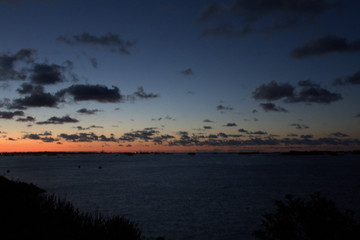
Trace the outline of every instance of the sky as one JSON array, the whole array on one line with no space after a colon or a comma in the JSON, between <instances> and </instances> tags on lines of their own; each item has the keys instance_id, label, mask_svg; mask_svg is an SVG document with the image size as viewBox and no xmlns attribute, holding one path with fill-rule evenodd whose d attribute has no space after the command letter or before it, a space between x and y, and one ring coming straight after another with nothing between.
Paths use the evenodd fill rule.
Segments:
<instances>
[{"instance_id":1,"label":"sky","mask_svg":"<svg viewBox=\"0 0 360 240\"><path fill-rule=\"evenodd\" d=\"M360 109L359 105L360 75L360 34L358 30L360 3L355 0L226 0L222 1L128 0L121 1L109 0L0 0L1 47L0 56L0 152L57 151L156 152L214 152L320 150L360 150Z\"/></svg>"}]
</instances>

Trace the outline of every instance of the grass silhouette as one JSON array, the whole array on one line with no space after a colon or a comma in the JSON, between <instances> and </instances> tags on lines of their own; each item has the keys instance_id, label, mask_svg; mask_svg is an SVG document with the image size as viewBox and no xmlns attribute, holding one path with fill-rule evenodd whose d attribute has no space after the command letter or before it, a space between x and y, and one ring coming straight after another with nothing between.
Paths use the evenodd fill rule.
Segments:
<instances>
[{"instance_id":1,"label":"grass silhouette","mask_svg":"<svg viewBox=\"0 0 360 240\"><path fill-rule=\"evenodd\" d=\"M106 218L98 214L91 214L82 212L77 209L69 202L65 200L59 199L54 195L50 195L44 194L45 191L32 184L11 181L0 175L0 239L35 239L39 240L46 239L79 239L114 239L137 240L141 239L141 232L135 223L121 216Z\"/></svg>"}]
</instances>

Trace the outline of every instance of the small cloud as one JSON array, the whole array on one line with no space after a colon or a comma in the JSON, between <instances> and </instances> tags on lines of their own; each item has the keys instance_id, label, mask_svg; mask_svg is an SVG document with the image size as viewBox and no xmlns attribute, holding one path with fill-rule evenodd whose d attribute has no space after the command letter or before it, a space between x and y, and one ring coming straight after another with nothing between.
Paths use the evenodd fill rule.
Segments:
<instances>
[{"instance_id":1,"label":"small cloud","mask_svg":"<svg viewBox=\"0 0 360 240\"><path fill-rule=\"evenodd\" d=\"M15 121L22 122L34 122L36 119L35 118L31 116L27 116L26 118L19 118Z\"/></svg>"},{"instance_id":2,"label":"small cloud","mask_svg":"<svg viewBox=\"0 0 360 240\"><path fill-rule=\"evenodd\" d=\"M304 124L300 124L294 123L289 125L290 126L292 126L299 130L305 129L309 129L310 128L306 125Z\"/></svg>"},{"instance_id":3,"label":"small cloud","mask_svg":"<svg viewBox=\"0 0 360 240\"><path fill-rule=\"evenodd\" d=\"M90 58L89 60L92 66L92 67L96 69L98 66L98 60L95 58Z\"/></svg>"},{"instance_id":4,"label":"small cloud","mask_svg":"<svg viewBox=\"0 0 360 240\"><path fill-rule=\"evenodd\" d=\"M331 133L330 136L339 137L349 137L349 135L344 133L338 132L334 132L336 133Z\"/></svg>"},{"instance_id":5,"label":"small cloud","mask_svg":"<svg viewBox=\"0 0 360 240\"><path fill-rule=\"evenodd\" d=\"M301 135L300 137L304 139L309 139L313 138L313 135L309 134L305 135Z\"/></svg>"},{"instance_id":6,"label":"small cloud","mask_svg":"<svg viewBox=\"0 0 360 240\"><path fill-rule=\"evenodd\" d=\"M65 95L69 95L73 97L75 101L89 101L91 100L100 102L104 103L105 102L120 102L123 98L123 97L120 93L120 89L112 85L112 89L109 88L103 85L92 85L86 84L88 85L77 84L79 85L73 85L67 88L61 90L56 93L57 98L58 97L64 97Z\"/></svg>"},{"instance_id":7,"label":"small cloud","mask_svg":"<svg viewBox=\"0 0 360 240\"><path fill-rule=\"evenodd\" d=\"M72 118L68 116L60 117L55 117L55 116L50 118L46 121L39 122L35 123L41 125L48 124L58 124L71 123L75 123L80 122L76 119Z\"/></svg>"},{"instance_id":8,"label":"small cloud","mask_svg":"<svg viewBox=\"0 0 360 240\"><path fill-rule=\"evenodd\" d=\"M203 122L207 123L211 123L214 122L208 119L204 119L206 120L203 120Z\"/></svg>"},{"instance_id":9,"label":"small cloud","mask_svg":"<svg viewBox=\"0 0 360 240\"><path fill-rule=\"evenodd\" d=\"M283 112L287 112L289 111L285 109L272 103L262 103L258 105L260 105L260 107L261 107L265 110L263 111L269 112L267 111Z\"/></svg>"},{"instance_id":10,"label":"small cloud","mask_svg":"<svg viewBox=\"0 0 360 240\"><path fill-rule=\"evenodd\" d=\"M120 54L130 55L129 47L130 48L136 44L136 42L122 39L118 34L110 32L101 36L96 36L91 34L87 32L83 32L83 33L79 35L75 35L71 37L61 36L58 37L57 40L65 43L71 45L81 44L97 46L101 46L107 48L112 52L116 51Z\"/></svg>"},{"instance_id":11,"label":"small cloud","mask_svg":"<svg viewBox=\"0 0 360 240\"><path fill-rule=\"evenodd\" d=\"M351 43L350 44L346 38L341 38L333 35L329 35L322 38L318 38L309 40L303 44L303 45L292 50L291 55L294 58L300 59L316 55L323 55L335 52L353 52L360 51L360 40Z\"/></svg>"},{"instance_id":12,"label":"small cloud","mask_svg":"<svg viewBox=\"0 0 360 240\"><path fill-rule=\"evenodd\" d=\"M22 111L13 111L15 112L7 111L0 111L0 119L13 119L14 116L24 116L24 112Z\"/></svg>"},{"instance_id":13,"label":"small cloud","mask_svg":"<svg viewBox=\"0 0 360 240\"><path fill-rule=\"evenodd\" d=\"M219 104L216 108L216 109L221 111L228 110L230 111L234 109L231 107L220 105Z\"/></svg>"},{"instance_id":14,"label":"small cloud","mask_svg":"<svg viewBox=\"0 0 360 240\"><path fill-rule=\"evenodd\" d=\"M227 123L227 124L223 126L227 127L235 127L238 125L235 123Z\"/></svg>"},{"instance_id":15,"label":"small cloud","mask_svg":"<svg viewBox=\"0 0 360 240\"><path fill-rule=\"evenodd\" d=\"M141 85L133 95L136 97L134 98L145 99L158 98L159 96L158 94L150 93L145 93L144 89Z\"/></svg>"},{"instance_id":16,"label":"small cloud","mask_svg":"<svg viewBox=\"0 0 360 240\"><path fill-rule=\"evenodd\" d=\"M246 130L242 128L237 131L239 132L248 134L249 132Z\"/></svg>"},{"instance_id":17,"label":"small cloud","mask_svg":"<svg viewBox=\"0 0 360 240\"><path fill-rule=\"evenodd\" d=\"M287 83L279 84L274 81L272 81L268 84L263 84L256 88L252 95L254 99L261 99L270 101L282 99L280 98L286 98L293 97L294 93L294 87Z\"/></svg>"},{"instance_id":18,"label":"small cloud","mask_svg":"<svg viewBox=\"0 0 360 240\"><path fill-rule=\"evenodd\" d=\"M181 74L186 76L190 76L194 75L194 73L192 69L190 68L180 71Z\"/></svg>"},{"instance_id":19,"label":"small cloud","mask_svg":"<svg viewBox=\"0 0 360 240\"><path fill-rule=\"evenodd\" d=\"M101 112L103 110L95 109L91 109L83 108L81 109L80 109L77 111L78 113L91 115L97 113L97 112Z\"/></svg>"},{"instance_id":20,"label":"small cloud","mask_svg":"<svg viewBox=\"0 0 360 240\"><path fill-rule=\"evenodd\" d=\"M203 126L203 129L207 130L212 129L214 128L210 126Z\"/></svg>"}]
</instances>

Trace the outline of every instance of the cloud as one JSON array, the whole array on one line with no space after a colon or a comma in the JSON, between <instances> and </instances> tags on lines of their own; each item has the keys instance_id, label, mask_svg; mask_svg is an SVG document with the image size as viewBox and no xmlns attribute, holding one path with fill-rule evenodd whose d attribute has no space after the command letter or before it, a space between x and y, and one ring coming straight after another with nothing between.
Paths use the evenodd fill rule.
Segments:
<instances>
[{"instance_id":1,"label":"cloud","mask_svg":"<svg viewBox=\"0 0 360 240\"><path fill-rule=\"evenodd\" d=\"M66 79L64 74L66 69L66 67L55 64L50 64L52 65L46 64L35 64L32 70L30 77L31 82L35 84L44 85L56 84L57 83L64 82Z\"/></svg>"},{"instance_id":2,"label":"cloud","mask_svg":"<svg viewBox=\"0 0 360 240\"><path fill-rule=\"evenodd\" d=\"M188 76L194 75L194 73L192 69L190 68L180 71L181 74L187 76Z\"/></svg>"},{"instance_id":3,"label":"cloud","mask_svg":"<svg viewBox=\"0 0 360 240\"><path fill-rule=\"evenodd\" d=\"M89 60L93 68L97 68L98 66L98 60L95 58L90 58Z\"/></svg>"},{"instance_id":4,"label":"cloud","mask_svg":"<svg viewBox=\"0 0 360 240\"><path fill-rule=\"evenodd\" d=\"M313 135L309 134L305 135L301 135L300 137L304 139L310 139L314 137Z\"/></svg>"},{"instance_id":5,"label":"cloud","mask_svg":"<svg viewBox=\"0 0 360 240\"><path fill-rule=\"evenodd\" d=\"M59 101L58 97L55 96L49 93L45 93L43 87L39 86L34 87L26 84L24 85L23 83L22 88L16 90L19 91L17 92L24 94L28 94L30 91L30 95L23 98L14 99L12 103L7 107L10 109L25 109L28 107L57 107L57 105Z\"/></svg>"},{"instance_id":6,"label":"cloud","mask_svg":"<svg viewBox=\"0 0 360 240\"><path fill-rule=\"evenodd\" d=\"M255 131L253 132L248 132L248 134L257 135L267 135L268 133L264 131Z\"/></svg>"},{"instance_id":7,"label":"cloud","mask_svg":"<svg viewBox=\"0 0 360 240\"><path fill-rule=\"evenodd\" d=\"M43 142L49 143L54 142L59 140L60 139L56 139L52 137L47 137L49 136L53 135L52 134L48 132L46 132L42 134L25 134L27 135L23 136L23 139L37 140L41 140Z\"/></svg>"},{"instance_id":8,"label":"cloud","mask_svg":"<svg viewBox=\"0 0 360 240\"><path fill-rule=\"evenodd\" d=\"M252 95L254 99L259 99L271 101L274 100L284 99L284 102L293 103L301 102L310 103L314 103L329 104L329 103L341 100L342 98L341 94L331 92L328 90L323 88L318 84L316 84L311 81L307 80L308 81L300 81L298 84L300 88L297 92L294 87L287 83L279 84L272 80L269 84L263 84L256 88Z\"/></svg>"},{"instance_id":9,"label":"cloud","mask_svg":"<svg viewBox=\"0 0 360 240\"><path fill-rule=\"evenodd\" d=\"M87 130L95 128L105 128L101 126L92 125L86 128L81 127L83 126L78 126L74 128L77 128L79 130Z\"/></svg>"},{"instance_id":10,"label":"cloud","mask_svg":"<svg viewBox=\"0 0 360 240\"><path fill-rule=\"evenodd\" d=\"M143 130L139 130L126 133L122 135L119 139L119 140L123 141L132 142L136 140L143 140L147 142L147 141L152 140L154 136L158 134L160 132L154 128L146 128Z\"/></svg>"},{"instance_id":11,"label":"cloud","mask_svg":"<svg viewBox=\"0 0 360 240\"><path fill-rule=\"evenodd\" d=\"M50 118L46 121L39 122L35 123L41 125L48 124L58 124L71 123L75 123L80 122L76 119L72 118L68 116L60 117L55 117L55 116Z\"/></svg>"},{"instance_id":12,"label":"cloud","mask_svg":"<svg viewBox=\"0 0 360 240\"><path fill-rule=\"evenodd\" d=\"M34 122L36 119L35 118L31 116L27 116L26 118L19 118L15 121L22 122Z\"/></svg>"},{"instance_id":13,"label":"cloud","mask_svg":"<svg viewBox=\"0 0 360 240\"><path fill-rule=\"evenodd\" d=\"M234 127L238 125L235 123L227 123L227 124L223 126L228 127Z\"/></svg>"},{"instance_id":14,"label":"cloud","mask_svg":"<svg viewBox=\"0 0 360 240\"><path fill-rule=\"evenodd\" d=\"M291 57L299 59L305 58L316 55L318 56L327 54L335 52L353 52L360 51L360 40L356 41L352 43L348 43L348 39L344 38L337 37L333 35L329 35L324 37L309 40L302 45L298 47L291 51Z\"/></svg>"},{"instance_id":15,"label":"cloud","mask_svg":"<svg viewBox=\"0 0 360 240\"><path fill-rule=\"evenodd\" d=\"M294 87L287 83L279 84L274 81L272 81L268 84L263 84L256 88L252 95L254 99L262 99L270 101L277 100L286 97L288 98L293 96L294 94Z\"/></svg>"},{"instance_id":16,"label":"cloud","mask_svg":"<svg viewBox=\"0 0 360 240\"><path fill-rule=\"evenodd\" d=\"M300 130L304 129L308 129L310 127L306 126L308 125L302 124L293 123L293 124L288 125L291 126L295 127L295 128Z\"/></svg>"},{"instance_id":17,"label":"cloud","mask_svg":"<svg viewBox=\"0 0 360 240\"><path fill-rule=\"evenodd\" d=\"M14 116L24 116L24 112L22 111L16 111L12 112L8 111L0 111L0 119L13 119Z\"/></svg>"},{"instance_id":18,"label":"cloud","mask_svg":"<svg viewBox=\"0 0 360 240\"><path fill-rule=\"evenodd\" d=\"M89 142L98 141L100 137L93 133L88 133L70 134L62 133L58 135L58 137L67 140L65 141L78 142Z\"/></svg>"},{"instance_id":19,"label":"cloud","mask_svg":"<svg viewBox=\"0 0 360 240\"><path fill-rule=\"evenodd\" d=\"M158 98L159 96L158 94L150 93L145 93L144 89L141 85L140 88L139 86L136 92L134 92L134 94L129 98L140 99L147 99Z\"/></svg>"},{"instance_id":20,"label":"cloud","mask_svg":"<svg viewBox=\"0 0 360 240\"><path fill-rule=\"evenodd\" d=\"M289 111L285 109L272 103L262 103L258 105L260 105L260 107L261 107L265 110L263 111L269 112L267 111L283 112L287 112Z\"/></svg>"},{"instance_id":21,"label":"cloud","mask_svg":"<svg viewBox=\"0 0 360 240\"><path fill-rule=\"evenodd\" d=\"M75 101L89 101L91 100L101 102L120 102L123 98L123 97L120 93L120 89L114 86L111 89L103 85L88 85L90 84L84 85L80 84L78 85L73 85L67 88L61 90L56 93L57 98L58 97L63 97L68 94L69 95L73 97Z\"/></svg>"},{"instance_id":22,"label":"cloud","mask_svg":"<svg viewBox=\"0 0 360 240\"><path fill-rule=\"evenodd\" d=\"M270 1L266 0L260 0L256 1L250 0L236 0L231 4L215 3L211 3L204 7L200 13L198 19L199 23L228 22L229 18L235 25L220 23L219 25L210 27L203 31L202 36L217 36L240 37L252 32L270 32L297 27L303 22L311 21L318 15L328 10L337 6L336 2L329 0L313 1L315 0L274 0Z\"/></svg>"},{"instance_id":23,"label":"cloud","mask_svg":"<svg viewBox=\"0 0 360 240\"><path fill-rule=\"evenodd\" d=\"M210 126L203 126L203 129L207 130L212 129L214 128Z\"/></svg>"},{"instance_id":24,"label":"cloud","mask_svg":"<svg viewBox=\"0 0 360 240\"><path fill-rule=\"evenodd\" d=\"M248 134L249 132L246 130L242 128L237 131L240 132Z\"/></svg>"},{"instance_id":25,"label":"cloud","mask_svg":"<svg viewBox=\"0 0 360 240\"><path fill-rule=\"evenodd\" d=\"M352 75L348 77L347 78L347 83L355 85L359 85L360 83L360 70L356 72Z\"/></svg>"},{"instance_id":26,"label":"cloud","mask_svg":"<svg viewBox=\"0 0 360 240\"><path fill-rule=\"evenodd\" d=\"M349 137L349 135L344 133L338 132L334 132L336 133L331 133L330 136L339 137Z\"/></svg>"},{"instance_id":27,"label":"cloud","mask_svg":"<svg viewBox=\"0 0 360 240\"><path fill-rule=\"evenodd\" d=\"M286 101L292 103L300 102L313 103L317 103L328 104L332 102L338 101L343 99L341 95L342 94L330 92L329 90L319 87L304 87L300 89L300 90L297 94L292 97L287 99Z\"/></svg>"},{"instance_id":28,"label":"cloud","mask_svg":"<svg viewBox=\"0 0 360 240\"><path fill-rule=\"evenodd\" d=\"M226 110L233 110L233 108L231 107L220 105L219 104L216 108L216 109L221 111Z\"/></svg>"},{"instance_id":29,"label":"cloud","mask_svg":"<svg viewBox=\"0 0 360 240\"><path fill-rule=\"evenodd\" d=\"M10 53L5 53L1 55L0 56L0 81L3 80L25 80L27 76L26 74L26 70L22 69L19 70L15 69L17 63L21 63L25 64L32 63L33 61L33 55L35 55L37 51L33 49L22 49L20 50L14 54Z\"/></svg>"},{"instance_id":30,"label":"cloud","mask_svg":"<svg viewBox=\"0 0 360 240\"><path fill-rule=\"evenodd\" d=\"M87 114L91 115L97 113L97 112L101 112L103 110L95 109L91 109L91 110L86 108L82 108L80 109L76 112L83 114Z\"/></svg>"},{"instance_id":31,"label":"cloud","mask_svg":"<svg viewBox=\"0 0 360 240\"><path fill-rule=\"evenodd\" d=\"M211 123L214 122L208 119L204 119L206 120L203 120L203 122L207 123Z\"/></svg>"},{"instance_id":32,"label":"cloud","mask_svg":"<svg viewBox=\"0 0 360 240\"><path fill-rule=\"evenodd\" d=\"M123 40L118 34L110 32L104 35L100 36L96 36L91 34L87 32L84 32L84 33L70 37L62 36L60 36L56 39L59 41L69 44L69 45L82 44L92 45L105 47L112 51L115 51L121 54L124 54L129 55L130 53L129 48L130 48L136 44L136 42L135 41Z\"/></svg>"}]
</instances>

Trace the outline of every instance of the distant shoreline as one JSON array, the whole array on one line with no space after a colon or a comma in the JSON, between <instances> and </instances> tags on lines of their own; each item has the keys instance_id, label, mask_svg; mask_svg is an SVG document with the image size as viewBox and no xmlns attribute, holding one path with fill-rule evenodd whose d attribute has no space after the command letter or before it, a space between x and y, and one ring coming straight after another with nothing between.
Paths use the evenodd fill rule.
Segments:
<instances>
[{"instance_id":1,"label":"distant shoreline","mask_svg":"<svg viewBox=\"0 0 360 240\"><path fill-rule=\"evenodd\" d=\"M293 155L328 155L351 154L360 154L360 150L355 150L353 151L294 151L272 152L249 151L239 152L210 152L212 151L206 152L102 152L92 151L94 152L88 151L52 151L30 152L0 152L0 156L4 156L27 155L36 155L34 156L43 155L53 156L58 155L82 155L86 154L90 155L95 154L115 154L133 156L131 155L136 155L153 154L155 155L164 154L162 155L175 154L193 155L200 154L232 154L245 155L266 154L270 154Z\"/></svg>"}]
</instances>

